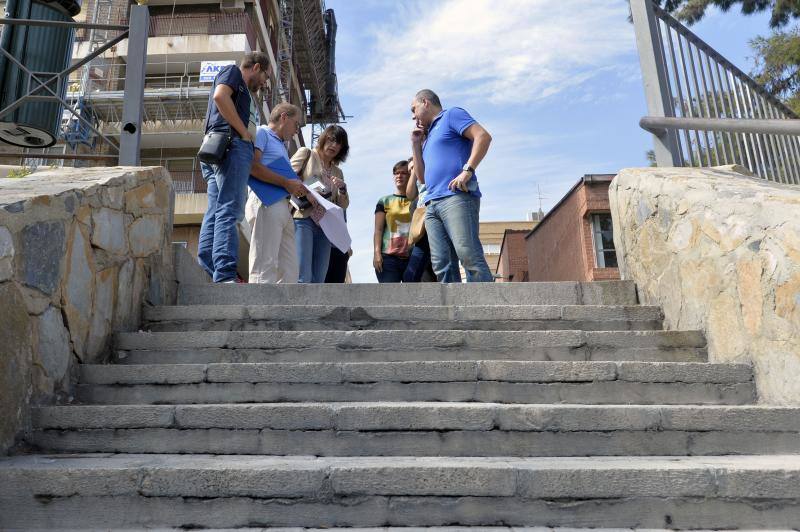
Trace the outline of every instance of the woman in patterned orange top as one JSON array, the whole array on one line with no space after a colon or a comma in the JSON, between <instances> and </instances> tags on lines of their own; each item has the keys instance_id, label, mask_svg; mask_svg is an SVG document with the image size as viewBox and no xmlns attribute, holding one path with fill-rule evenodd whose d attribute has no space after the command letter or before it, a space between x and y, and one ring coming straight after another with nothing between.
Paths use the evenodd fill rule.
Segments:
<instances>
[{"instance_id":1,"label":"woman in patterned orange top","mask_svg":"<svg viewBox=\"0 0 800 532\"><path fill-rule=\"evenodd\" d=\"M411 202L406 196L406 186L410 176L408 165L408 161L404 160L395 164L393 168L393 177L396 193L379 198L375 209L374 254L373 263L379 283L401 282L405 270L408 264L409 250L409 237L411 221Z\"/></svg>"}]
</instances>

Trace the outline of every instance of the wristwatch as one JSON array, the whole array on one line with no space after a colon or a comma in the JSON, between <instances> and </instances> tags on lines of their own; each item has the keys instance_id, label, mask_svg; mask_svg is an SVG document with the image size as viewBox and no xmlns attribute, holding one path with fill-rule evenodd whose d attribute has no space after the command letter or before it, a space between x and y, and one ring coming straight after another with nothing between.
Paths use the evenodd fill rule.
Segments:
<instances>
[{"instance_id":1,"label":"wristwatch","mask_svg":"<svg viewBox=\"0 0 800 532\"><path fill-rule=\"evenodd\" d=\"M476 173L475 172L475 169L471 167L468 163L465 163L463 167L462 166L462 171L471 173L472 174Z\"/></svg>"}]
</instances>

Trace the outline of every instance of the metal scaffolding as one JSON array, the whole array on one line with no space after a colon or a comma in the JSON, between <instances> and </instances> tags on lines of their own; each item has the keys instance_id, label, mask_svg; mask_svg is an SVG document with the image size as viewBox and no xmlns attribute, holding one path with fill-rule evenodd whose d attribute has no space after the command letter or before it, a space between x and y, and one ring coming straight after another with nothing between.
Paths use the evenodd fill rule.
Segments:
<instances>
[{"instance_id":1,"label":"metal scaffolding","mask_svg":"<svg viewBox=\"0 0 800 532\"><path fill-rule=\"evenodd\" d=\"M288 102L291 101L291 85L293 68L294 28L294 0L280 0L280 10L282 35L279 41L278 64L279 71L278 74L278 86L280 100Z\"/></svg>"},{"instance_id":2,"label":"metal scaffolding","mask_svg":"<svg viewBox=\"0 0 800 532\"><path fill-rule=\"evenodd\" d=\"M332 10L326 10L322 0L278 0L280 24L276 41L278 66L277 85L270 107L281 101L297 102L297 92L306 107L306 123L312 127L312 144L328 124L345 120L338 99L334 61L336 25ZM144 85L140 129L147 123L146 135L156 133L162 128L167 132L200 133L206 111L210 85L199 81L200 61L172 61L168 58L159 62L148 61ZM127 75L125 59L100 56L93 60L69 86L67 98L97 130L106 132L114 138L123 130L124 86ZM149 37L172 35L245 33L251 48L255 50L257 25L253 24L247 13L191 14L174 12L170 15L156 14L150 17ZM96 150L96 134L81 121L65 116L63 126L65 149L77 153L81 144L83 152ZM126 0L91 0L86 7L93 22L127 23ZM106 33L85 31L76 36L82 51L92 52L101 43ZM255 113L264 121L266 117L259 97L254 95Z\"/></svg>"}]
</instances>

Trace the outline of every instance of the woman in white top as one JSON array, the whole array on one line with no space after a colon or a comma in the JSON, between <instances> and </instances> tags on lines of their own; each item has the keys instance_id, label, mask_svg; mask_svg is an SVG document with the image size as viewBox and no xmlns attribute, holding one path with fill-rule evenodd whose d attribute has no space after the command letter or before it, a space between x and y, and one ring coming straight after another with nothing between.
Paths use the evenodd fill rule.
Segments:
<instances>
[{"instance_id":1,"label":"woman in white top","mask_svg":"<svg viewBox=\"0 0 800 532\"><path fill-rule=\"evenodd\" d=\"M332 125L325 129L319 138L316 148L312 150L305 147L299 149L291 159L292 166L308 188L318 182L321 186L321 195L345 210L349 204L349 200L343 174L338 165L346 160L349 149L349 145L346 131L338 125ZM323 283L326 276L331 248L331 244L318 224L325 210L320 206L313 205L302 210L295 210L293 214L295 226L295 238L299 267L299 283Z\"/></svg>"}]
</instances>

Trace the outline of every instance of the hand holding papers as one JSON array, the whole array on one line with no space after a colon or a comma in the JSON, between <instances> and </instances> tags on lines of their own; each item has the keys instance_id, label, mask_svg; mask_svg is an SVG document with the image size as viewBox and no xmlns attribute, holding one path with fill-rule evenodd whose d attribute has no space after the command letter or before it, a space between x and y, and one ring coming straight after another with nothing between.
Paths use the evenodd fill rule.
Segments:
<instances>
[{"instance_id":1,"label":"hand holding papers","mask_svg":"<svg viewBox=\"0 0 800 532\"><path fill-rule=\"evenodd\" d=\"M348 231L342 208L332 203L323 197L313 188L309 187L309 193L314 196L318 203L318 208L324 209L324 212L318 221L315 219L320 227L323 231L330 242L342 252L347 253L351 245L352 241Z\"/></svg>"}]
</instances>

